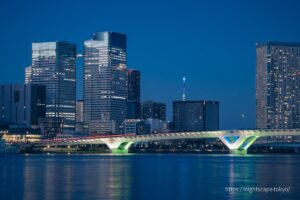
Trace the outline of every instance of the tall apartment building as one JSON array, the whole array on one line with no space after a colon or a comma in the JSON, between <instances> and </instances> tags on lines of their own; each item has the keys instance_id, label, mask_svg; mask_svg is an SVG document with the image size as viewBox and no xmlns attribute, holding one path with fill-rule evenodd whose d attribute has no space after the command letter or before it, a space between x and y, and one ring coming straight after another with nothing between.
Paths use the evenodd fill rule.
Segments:
<instances>
[{"instance_id":1,"label":"tall apartment building","mask_svg":"<svg viewBox=\"0 0 300 200\"><path fill-rule=\"evenodd\" d=\"M257 58L256 63L257 64L256 71L256 127L260 129L285 129L300 128L300 43L278 42L269 41L267 42L256 44L256 54Z\"/></svg>"}]
</instances>

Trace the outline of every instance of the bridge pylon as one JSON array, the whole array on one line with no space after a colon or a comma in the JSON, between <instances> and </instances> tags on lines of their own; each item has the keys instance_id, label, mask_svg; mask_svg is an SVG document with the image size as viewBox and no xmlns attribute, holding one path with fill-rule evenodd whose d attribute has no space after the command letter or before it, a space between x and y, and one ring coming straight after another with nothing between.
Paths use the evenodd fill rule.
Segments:
<instances>
[{"instance_id":1,"label":"bridge pylon","mask_svg":"<svg viewBox=\"0 0 300 200\"><path fill-rule=\"evenodd\" d=\"M104 139L104 141L108 147L111 151L113 153L118 153L116 154L123 153L128 153L129 148L133 142L129 141L123 141L108 139L110 140L105 141Z\"/></svg>"},{"instance_id":2,"label":"bridge pylon","mask_svg":"<svg viewBox=\"0 0 300 200\"><path fill-rule=\"evenodd\" d=\"M221 135L217 137L229 148L231 154L243 155L247 154L247 150L256 140L259 136L257 135L251 135L238 134L234 135Z\"/></svg>"}]
</instances>

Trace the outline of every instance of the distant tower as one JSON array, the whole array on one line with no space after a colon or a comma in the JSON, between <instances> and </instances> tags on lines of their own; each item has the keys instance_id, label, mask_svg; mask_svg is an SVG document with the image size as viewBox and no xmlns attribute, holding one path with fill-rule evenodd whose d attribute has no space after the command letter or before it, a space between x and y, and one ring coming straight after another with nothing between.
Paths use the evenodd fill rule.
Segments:
<instances>
[{"instance_id":1,"label":"distant tower","mask_svg":"<svg viewBox=\"0 0 300 200\"><path fill-rule=\"evenodd\" d=\"M186 81L186 77L184 77L182 78L183 84L183 88L182 101L185 101L186 99L186 91L185 87Z\"/></svg>"}]
</instances>

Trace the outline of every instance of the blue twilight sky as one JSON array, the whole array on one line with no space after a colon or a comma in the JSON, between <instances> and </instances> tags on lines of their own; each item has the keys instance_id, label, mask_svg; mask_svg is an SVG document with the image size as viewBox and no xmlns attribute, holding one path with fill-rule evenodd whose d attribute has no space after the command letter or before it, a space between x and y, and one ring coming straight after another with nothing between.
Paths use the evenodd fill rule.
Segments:
<instances>
[{"instance_id":1,"label":"blue twilight sky","mask_svg":"<svg viewBox=\"0 0 300 200\"><path fill-rule=\"evenodd\" d=\"M76 44L79 52L82 52L83 41L91 38L93 32L102 31L114 31L128 34L128 66L142 71L142 99L166 102L168 107L168 118L171 119L171 101L181 99L181 76L187 76L187 99L207 99L220 101L221 123L221 128L225 129L242 128L253 128L255 124L255 43L268 40L291 41L300 41L300 1L284 0L280 1L276 0L176 0L165 1L117 0L94 1L86 0L52 0L46 1L34 0L1 0L0 9L0 45L0 83L23 82L24 78L24 68L31 63L31 43L36 42L65 40ZM77 97L82 99L82 61L78 61L78 91ZM242 112L246 116L243 123L241 117Z\"/></svg>"}]
</instances>

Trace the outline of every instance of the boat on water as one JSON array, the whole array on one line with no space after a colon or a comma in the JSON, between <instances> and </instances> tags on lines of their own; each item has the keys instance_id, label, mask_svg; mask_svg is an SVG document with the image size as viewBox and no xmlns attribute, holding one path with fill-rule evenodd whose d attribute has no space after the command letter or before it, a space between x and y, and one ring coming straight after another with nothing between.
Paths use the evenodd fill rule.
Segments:
<instances>
[{"instance_id":1,"label":"boat on water","mask_svg":"<svg viewBox=\"0 0 300 200\"><path fill-rule=\"evenodd\" d=\"M21 148L19 144L9 143L8 143L4 140L0 138L0 154L15 154L20 153Z\"/></svg>"}]
</instances>

